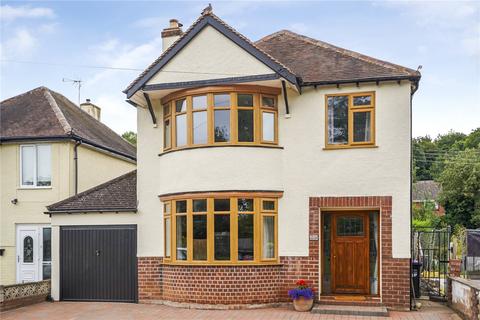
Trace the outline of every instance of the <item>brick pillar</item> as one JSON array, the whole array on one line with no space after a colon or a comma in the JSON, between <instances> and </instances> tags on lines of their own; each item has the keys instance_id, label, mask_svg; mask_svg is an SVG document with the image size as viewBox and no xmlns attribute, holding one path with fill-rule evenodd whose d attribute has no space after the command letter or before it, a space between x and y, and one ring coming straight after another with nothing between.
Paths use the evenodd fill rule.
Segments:
<instances>
[{"instance_id":1,"label":"brick pillar","mask_svg":"<svg viewBox=\"0 0 480 320\"><path fill-rule=\"evenodd\" d=\"M459 277L461 274L461 262L463 262L459 259L451 259L449 262L449 276L454 277Z\"/></svg>"}]
</instances>

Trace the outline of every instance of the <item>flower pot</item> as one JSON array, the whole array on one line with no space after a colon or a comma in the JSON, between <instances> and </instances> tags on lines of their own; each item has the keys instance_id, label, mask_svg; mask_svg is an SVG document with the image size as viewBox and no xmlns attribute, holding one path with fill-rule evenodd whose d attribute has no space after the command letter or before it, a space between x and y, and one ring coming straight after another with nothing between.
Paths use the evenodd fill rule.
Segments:
<instances>
[{"instance_id":1,"label":"flower pot","mask_svg":"<svg viewBox=\"0 0 480 320\"><path fill-rule=\"evenodd\" d=\"M313 305L313 299L306 299L302 297L299 298L293 301L294 309L297 311L304 312L309 311L312 309Z\"/></svg>"}]
</instances>

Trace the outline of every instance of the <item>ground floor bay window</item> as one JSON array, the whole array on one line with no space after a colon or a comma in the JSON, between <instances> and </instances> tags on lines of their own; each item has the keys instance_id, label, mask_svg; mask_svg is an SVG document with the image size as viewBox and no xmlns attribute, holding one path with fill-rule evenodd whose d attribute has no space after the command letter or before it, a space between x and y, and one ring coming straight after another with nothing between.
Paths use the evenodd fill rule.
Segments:
<instances>
[{"instance_id":1,"label":"ground floor bay window","mask_svg":"<svg viewBox=\"0 0 480 320\"><path fill-rule=\"evenodd\" d=\"M165 262L196 264L243 264L278 263L277 231L278 227L277 210L277 197L265 197L247 193L233 196L228 196L220 194L214 195L177 198L170 200L164 200L164 226Z\"/></svg>"}]
</instances>

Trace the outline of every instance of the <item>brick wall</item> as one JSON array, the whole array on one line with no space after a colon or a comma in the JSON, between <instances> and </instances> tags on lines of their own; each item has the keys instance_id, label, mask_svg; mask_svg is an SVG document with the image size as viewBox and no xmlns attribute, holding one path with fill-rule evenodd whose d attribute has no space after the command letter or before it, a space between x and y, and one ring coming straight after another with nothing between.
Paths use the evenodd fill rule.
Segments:
<instances>
[{"instance_id":1,"label":"brick wall","mask_svg":"<svg viewBox=\"0 0 480 320\"><path fill-rule=\"evenodd\" d=\"M310 198L309 221L309 235L315 236L309 243L309 255L305 257L280 257L280 265L256 266L186 266L162 264L162 257L138 257L139 300L145 302L151 300L167 300L171 301L201 304L258 304L273 303L289 301L287 291L293 287L297 279L305 279L314 290L318 299L320 273L319 260L321 240L319 232L320 212L325 209L333 210L337 208L379 208L381 221L381 254L382 258L381 275L382 302L389 307L399 309L408 309L410 301L410 259L398 259L392 257L392 222L391 215L392 201L391 197L316 197Z\"/></svg>"}]
</instances>

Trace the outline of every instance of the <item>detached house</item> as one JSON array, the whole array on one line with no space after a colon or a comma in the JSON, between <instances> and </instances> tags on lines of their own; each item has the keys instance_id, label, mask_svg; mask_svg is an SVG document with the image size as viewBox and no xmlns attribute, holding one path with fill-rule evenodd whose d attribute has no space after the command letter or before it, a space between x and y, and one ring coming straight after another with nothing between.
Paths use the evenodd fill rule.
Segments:
<instances>
[{"instance_id":1,"label":"detached house","mask_svg":"<svg viewBox=\"0 0 480 320\"><path fill-rule=\"evenodd\" d=\"M135 189L132 184L135 175L125 176L49 207L53 228L53 297L62 300L101 300L153 302L164 301L182 304L226 305L265 304L287 301L287 291L301 277L316 289L316 299L330 301L361 301L398 308L410 308L410 173L411 101L420 80L420 72L344 49L288 31L280 31L253 42L233 29L207 9L184 33L176 19L163 31L164 51L125 91L128 102L137 108L138 134L138 161ZM116 208L115 212L104 212L112 203L135 193L135 199ZM108 194L105 206L100 195L107 189L119 190Z\"/></svg>"},{"instance_id":2,"label":"detached house","mask_svg":"<svg viewBox=\"0 0 480 320\"><path fill-rule=\"evenodd\" d=\"M49 279L51 275L51 227L49 217L44 214L45 206L80 192L135 169L136 149L99 121L100 108L87 101L79 107L60 94L44 87L40 87L3 101L0 106L0 285L8 285Z\"/></svg>"}]
</instances>

